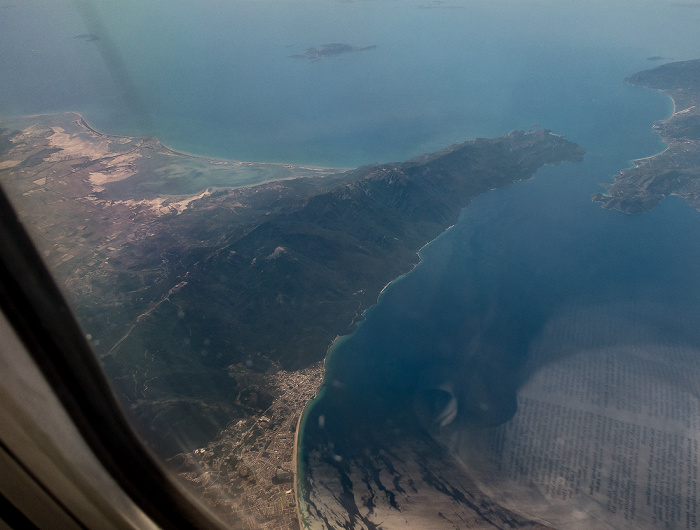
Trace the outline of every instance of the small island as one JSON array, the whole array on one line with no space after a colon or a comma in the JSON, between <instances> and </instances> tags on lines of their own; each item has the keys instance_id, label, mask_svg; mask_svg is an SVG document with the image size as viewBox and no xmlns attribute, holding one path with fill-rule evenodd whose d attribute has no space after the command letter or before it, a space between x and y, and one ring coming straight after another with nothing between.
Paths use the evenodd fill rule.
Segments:
<instances>
[{"instance_id":1,"label":"small island","mask_svg":"<svg viewBox=\"0 0 700 530\"><path fill-rule=\"evenodd\" d=\"M99 35L90 33L91 34L80 34L73 37L74 38L83 40L87 42L92 42L100 40L100 39Z\"/></svg>"},{"instance_id":2,"label":"small island","mask_svg":"<svg viewBox=\"0 0 700 530\"><path fill-rule=\"evenodd\" d=\"M668 147L660 154L635 161L635 167L621 171L612 184L603 184L608 192L595 194L593 200L601 203L604 208L619 210L628 213L639 213L651 210L667 195L676 195L684 199L693 207L700 211L700 59L665 64L653 69L634 74L626 79L629 84L659 90L670 96L675 104L671 118L653 126Z\"/></svg>"},{"instance_id":3,"label":"small island","mask_svg":"<svg viewBox=\"0 0 700 530\"><path fill-rule=\"evenodd\" d=\"M336 56L349 53L371 50L377 48L377 46L373 45L362 47L353 46L348 44L336 43L322 45L318 48L308 48L301 54L290 55L289 58L300 59L318 60L332 56Z\"/></svg>"},{"instance_id":4,"label":"small island","mask_svg":"<svg viewBox=\"0 0 700 530\"><path fill-rule=\"evenodd\" d=\"M235 527L298 528L293 474L296 470L294 451L299 415L321 385L326 352L336 336L348 334L389 282L410 270L418 262L418 250L456 222L461 210L479 194L532 177L542 165L582 160L584 149L547 130L515 131L501 138L473 140L403 162L367 165L353 170L216 160L175 152L154 139L113 136L94 130L77 114L70 113L0 120L0 181L71 304L121 402L145 441L163 458Z\"/></svg>"}]
</instances>

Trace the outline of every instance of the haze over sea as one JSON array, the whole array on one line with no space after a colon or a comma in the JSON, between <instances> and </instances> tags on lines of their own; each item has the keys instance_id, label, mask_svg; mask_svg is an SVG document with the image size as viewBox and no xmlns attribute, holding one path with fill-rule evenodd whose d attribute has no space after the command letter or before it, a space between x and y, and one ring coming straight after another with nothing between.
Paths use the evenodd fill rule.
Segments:
<instances>
[{"instance_id":1,"label":"haze over sea","mask_svg":"<svg viewBox=\"0 0 700 530\"><path fill-rule=\"evenodd\" d=\"M464 322L482 319L490 335L527 343L559 308L583 300L597 304L655 304L660 310L652 318L665 322L697 313L700 303L700 214L678 199L667 199L651 213L634 216L602 210L590 196L635 158L653 155L665 147L650 125L671 115L671 101L660 93L624 84L624 77L659 64L648 57L681 60L700 57L700 2L519 0L431 1L212 0L205 2L174 0L67 2L24 0L0 9L0 116L72 110L81 112L93 127L112 134L154 135L174 149L221 158L350 167L373 162L402 160L472 138L500 136L516 128L543 127L565 136L588 150L584 163L543 168L533 180L480 196L464 212L459 223L422 251L423 264L388 289L355 335L336 346L332 360L345 371L347 384L366 385L366 358L387 358L397 374L391 391L416 379L398 370L406 357L427 355L438 345L455 350L463 340ZM288 57L332 42L374 48L315 60ZM693 330L668 325L666 340L699 341ZM422 335L409 344L404 338L415 337L417 321ZM73 37L95 33L99 41Z\"/></svg>"},{"instance_id":2,"label":"haze over sea","mask_svg":"<svg viewBox=\"0 0 700 530\"><path fill-rule=\"evenodd\" d=\"M499 136L514 128L530 128L535 122L586 146L618 153L623 160L658 149L659 145L638 145L636 152L624 153L614 144L624 125L619 112L638 113L640 133L653 143L655 138L648 130L648 111L655 120L669 112L664 97L624 86L623 76L652 65L646 57L660 56L679 60L697 55L697 23L700 13L692 4L667 1L577 2L546 0L423 2L383 0L375 1L279 0L186 2L181 0L66 2L27 0L15 3L7 2L0 15L0 113L7 115L68 110L80 111L95 128L122 134L154 134L172 148L218 157L351 167L376 161L400 160L478 136ZM313 61L288 57L331 42L378 48ZM101 40L87 41L73 36L95 33ZM664 110L637 110L651 103Z\"/></svg>"}]
</instances>

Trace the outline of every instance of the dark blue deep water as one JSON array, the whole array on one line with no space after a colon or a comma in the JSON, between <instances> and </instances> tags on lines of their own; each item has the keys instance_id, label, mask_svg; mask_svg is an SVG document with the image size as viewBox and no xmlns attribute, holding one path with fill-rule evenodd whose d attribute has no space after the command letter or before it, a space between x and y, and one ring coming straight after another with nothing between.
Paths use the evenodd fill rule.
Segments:
<instances>
[{"instance_id":1,"label":"dark blue deep water","mask_svg":"<svg viewBox=\"0 0 700 530\"><path fill-rule=\"evenodd\" d=\"M509 100L511 115L518 123L542 121L588 150L583 163L543 168L533 180L482 195L464 210L458 223L421 251L421 265L389 286L352 335L337 340L326 363L326 383L317 400L307 409L303 437L304 451L332 447L331 455L356 457L358 446L365 450L375 436L380 446L395 433L425 426L421 414L444 407L446 396L429 395L430 403L421 405L425 389L448 376L461 382L469 404L459 410L464 422L480 426L498 425L517 412L517 391L534 369L527 357L529 348L549 321L565 308L579 304L658 308L643 317L653 321L659 343L700 343L693 324L700 315L700 214L673 196L650 212L634 216L606 210L591 202L591 195L635 158L653 155L665 148L650 126L671 114L670 100L659 93L625 85L623 79L634 70L654 67L653 62L620 64L613 54L594 64L590 49L570 48L553 55L543 51L544 63L531 65L527 75L520 77ZM477 402L489 402L488 414L478 409Z\"/></svg>"}]
</instances>

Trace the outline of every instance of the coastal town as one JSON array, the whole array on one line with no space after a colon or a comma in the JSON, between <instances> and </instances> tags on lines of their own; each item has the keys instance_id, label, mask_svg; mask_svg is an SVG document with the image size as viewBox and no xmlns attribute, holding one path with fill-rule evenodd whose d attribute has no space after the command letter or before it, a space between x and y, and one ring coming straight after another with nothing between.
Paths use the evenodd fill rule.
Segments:
<instances>
[{"instance_id":1,"label":"coastal town","mask_svg":"<svg viewBox=\"0 0 700 530\"><path fill-rule=\"evenodd\" d=\"M280 371L270 376L264 375L258 377L266 379L266 388L276 388L277 392L272 404L261 415L232 422L214 441L189 453L177 455L169 462L178 466L180 476L200 494L204 503L214 508L216 513L228 523L244 529L295 530L299 528L295 479L296 465L296 433L302 411L309 400L313 398L323 379L323 367L320 362L297 372ZM245 366L232 367L239 378L245 370Z\"/></svg>"}]
</instances>

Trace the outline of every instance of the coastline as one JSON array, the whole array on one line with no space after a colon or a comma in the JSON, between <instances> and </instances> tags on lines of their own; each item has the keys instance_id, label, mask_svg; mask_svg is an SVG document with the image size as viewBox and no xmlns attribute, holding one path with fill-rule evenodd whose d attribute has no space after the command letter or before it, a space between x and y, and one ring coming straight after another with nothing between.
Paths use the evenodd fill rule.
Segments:
<instances>
[{"instance_id":1,"label":"coastline","mask_svg":"<svg viewBox=\"0 0 700 530\"><path fill-rule=\"evenodd\" d=\"M294 442L292 455L293 469L293 477L294 475L293 486L296 509L296 514L300 527L302 526L301 512L300 507L299 487L298 485L299 477L298 448L300 428L306 407L303 408L301 412L295 428Z\"/></svg>"},{"instance_id":2,"label":"coastline","mask_svg":"<svg viewBox=\"0 0 700 530\"><path fill-rule=\"evenodd\" d=\"M294 480L293 480L297 519L301 530L306 528L302 514L302 505L304 501L300 494L303 490L304 475L301 470L300 459L303 455L304 447L301 438L309 414L313 408L315 401L323 397L326 385L322 382L316 393L308 401L303 408L298 419L294 436L292 461L294 466ZM426 243L417 251L418 261L410 270L400 275L386 284L379 293L375 303L363 311L362 315L378 305L385 290L411 273L422 262L421 251L453 228L454 224L448 227L440 234ZM326 355L323 360L323 380L325 378L327 363L332 363L333 350L343 341L349 339L354 332L349 334L336 336L329 346ZM362 322L356 322L356 326L360 326ZM298 450L301 445L301 451Z\"/></svg>"},{"instance_id":3,"label":"coastline","mask_svg":"<svg viewBox=\"0 0 700 530\"><path fill-rule=\"evenodd\" d=\"M393 280L389 282L383 287L378 296L376 303L379 303L381 297L386 289L396 282L400 281L403 278L412 272L417 267L422 263L422 257L421 252L427 247L437 240L442 237L450 230L456 225L452 224L437 236L426 243L417 251L418 260L413 266L410 270L402 274ZM470 205L466 205L464 208L468 207ZM492 188L493 190L498 188Z\"/></svg>"},{"instance_id":4,"label":"coastline","mask_svg":"<svg viewBox=\"0 0 700 530\"><path fill-rule=\"evenodd\" d=\"M603 208L616 210L630 214L643 213L656 207L665 197L676 195L683 199L692 207L700 211L700 181L697 177L698 167L697 154L700 150L700 133L698 128L700 93L700 59L670 63L648 70L644 70L625 79L629 85L659 92L670 98L672 109L671 116L653 123L652 128L666 147L661 151L652 155L632 160L627 168L612 176L612 182L601 184L607 191L594 194L592 200L601 204Z\"/></svg>"},{"instance_id":5,"label":"coastline","mask_svg":"<svg viewBox=\"0 0 700 530\"><path fill-rule=\"evenodd\" d=\"M673 106L671 115L660 122L662 124L666 124L669 122L679 114L687 112L688 109L677 111L677 102L670 91L663 89L651 89L662 93L669 97ZM664 154L669 150L670 146L665 137L659 132L657 133L662 141L666 146L663 150L655 154L644 157L633 159L632 161L636 166L636 163L652 159ZM655 131L658 126L652 126ZM635 84L630 86L636 86Z\"/></svg>"},{"instance_id":6,"label":"coastline","mask_svg":"<svg viewBox=\"0 0 700 530\"><path fill-rule=\"evenodd\" d=\"M156 142L160 148L170 154L187 158L192 158L216 164L225 164L245 166L281 167L286 169L333 174L347 171L355 168L335 166L325 166L310 164L298 164L282 162L261 162L209 156L172 148L162 142L157 136L139 135L125 135L113 134L99 130L92 126L80 112L71 110L23 115L0 115L0 124L4 121L10 124L35 118L45 118L68 117L72 115L76 117L73 121L84 130L100 138L116 140L150 140Z\"/></svg>"},{"instance_id":7,"label":"coastline","mask_svg":"<svg viewBox=\"0 0 700 530\"><path fill-rule=\"evenodd\" d=\"M170 147L165 144L156 136L137 136L115 135L97 130L89 124L81 113L74 111L68 111L56 114L74 114L78 116L78 124L92 133L100 137L119 139L153 139L165 151L173 155L207 161L213 164L230 164L252 166L262 166L283 167L289 169L316 171L332 171L333 173L346 171L354 168L348 168L324 166L317 166L310 164L292 164L281 162L259 162L207 156L176 149ZM50 113L44 115L49 116L54 115Z\"/></svg>"},{"instance_id":8,"label":"coastline","mask_svg":"<svg viewBox=\"0 0 700 530\"><path fill-rule=\"evenodd\" d=\"M300 495L301 486L300 482L304 476L300 471L299 458L303 453L303 444L301 454L298 449L300 441L299 437L307 418L307 412L310 403L314 401L320 391L320 388L315 395L305 404L301 411L295 429L292 459L293 467L293 482L296 516L300 529L306 528L303 522L302 511L301 505L303 501Z\"/></svg>"}]
</instances>

